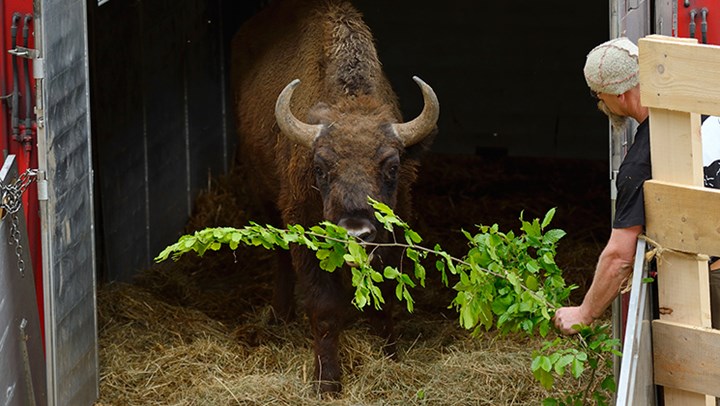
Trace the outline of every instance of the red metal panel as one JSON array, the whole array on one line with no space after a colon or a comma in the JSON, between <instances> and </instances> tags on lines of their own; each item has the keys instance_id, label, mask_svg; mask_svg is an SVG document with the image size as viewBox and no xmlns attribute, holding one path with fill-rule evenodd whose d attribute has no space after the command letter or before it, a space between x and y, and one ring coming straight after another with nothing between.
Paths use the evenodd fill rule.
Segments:
<instances>
[{"instance_id":1,"label":"red metal panel","mask_svg":"<svg viewBox=\"0 0 720 406\"><path fill-rule=\"evenodd\" d=\"M0 115L0 145L4 156L11 154L16 155L19 174L30 168L38 168L35 114L33 110L35 105L35 81L32 76L32 60L12 55L7 51L19 46L35 49L34 34L33 0L4 0L0 12L0 39L4 48L0 54L0 90L3 96L2 111ZM30 255L34 272L37 300L41 321L40 325L43 326L43 298L39 211L37 188L34 183L23 196L23 202L28 232ZM12 30L17 34L13 43ZM12 111L15 104L17 108ZM14 113L16 120L12 119ZM16 103L12 102L16 97Z\"/></svg>"},{"instance_id":2,"label":"red metal panel","mask_svg":"<svg viewBox=\"0 0 720 406\"><path fill-rule=\"evenodd\" d=\"M720 45L720 3L716 0L677 0L677 33L672 33L678 37L693 38L697 38L700 43Z\"/></svg>"}]
</instances>

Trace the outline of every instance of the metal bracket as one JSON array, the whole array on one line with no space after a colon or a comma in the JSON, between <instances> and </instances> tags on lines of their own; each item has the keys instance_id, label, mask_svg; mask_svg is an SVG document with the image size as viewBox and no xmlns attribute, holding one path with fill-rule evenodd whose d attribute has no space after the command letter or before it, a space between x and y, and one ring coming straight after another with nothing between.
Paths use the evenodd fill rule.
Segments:
<instances>
[{"instance_id":1,"label":"metal bracket","mask_svg":"<svg viewBox=\"0 0 720 406\"><path fill-rule=\"evenodd\" d=\"M35 49L28 48L19 46L17 46L13 49L7 51L12 55L29 59L36 59L39 55L39 51Z\"/></svg>"}]
</instances>

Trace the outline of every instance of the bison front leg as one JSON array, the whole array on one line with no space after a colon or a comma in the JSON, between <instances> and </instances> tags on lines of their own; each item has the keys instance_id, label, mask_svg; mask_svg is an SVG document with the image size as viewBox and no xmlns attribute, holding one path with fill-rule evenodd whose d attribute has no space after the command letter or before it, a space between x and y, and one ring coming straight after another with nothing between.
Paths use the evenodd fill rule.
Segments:
<instances>
[{"instance_id":1,"label":"bison front leg","mask_svg":"<svg viewBox=\"0 0 720 406\"><path fill-rule=\"evenodd\" d=\"M341 368L338 355L338 342L340 329L329 320L311 323L314 337L315 369L315 376L317 380L317 390L321 393L336 393L340 392L342 388L340 380L341 376Z\"/></svg>"},{"instance_id":2,"label":"bison front leg","mask_svg":"<svg viewBox=\"0 0 720 406\"><path fill-rule=\"evenodd\" d=\"M292 267L291 257L288 251L282 250L278 252L278 266L275 272L274 278L274 286L272 302L272 307L276 321L290 322L294 317L294 303L295 273Z\"/></svg>"},{"instance_id":3,"label":"bison front leg","mask_svg":"<svg viewBox=\"0 0 720 406\"><path fill-rule=\"evenodd\" d=\"M336 393L341 391L341 367L338 352L338 342L340 333L347 322L348 306L350 299L344 294L341 286L331 274L317 275L313 282L313 286L304 291L308 295L306 304L309 321L314 340L315 368L315 377L317 381L317 387L320 393Z\"/></svg>"},{"instance_id":4,"label":"bison front leg","mask_svg":"<svg viewBox=\"0 0 720 406\"><path fill-rule=\"evenodd\" d=\"M383 347L384 354L388 357L395 359L397 358L396 350L397 336L394 329L394 323L392 313L393 305L394 301L391 293L383 289L383 297L387 298L383 308L379 310L373 309L368 311L369 321L375 334L385 340Z\"/></svg>"}]
</instances>

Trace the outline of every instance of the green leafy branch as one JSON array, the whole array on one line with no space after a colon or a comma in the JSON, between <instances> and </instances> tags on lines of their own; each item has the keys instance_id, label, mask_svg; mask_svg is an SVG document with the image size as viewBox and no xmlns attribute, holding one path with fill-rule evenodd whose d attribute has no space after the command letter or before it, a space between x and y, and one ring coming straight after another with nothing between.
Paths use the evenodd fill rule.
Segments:
<instances>
[{"instance_id":1,"label":"green leafy branch","mask_svg":"<svg viewBox=\"0 0 720 406\"><path fill-rule=\"evenodd\" d=\"M413 312L414 302L410 290L418 285L425 288L426 266L431 256L444 284L449 287L449 275L453 276L456 294L450 305L457 310L460 325L476 334L494 327L502 333L521 332L532 334L536 331L544 338L551 330L553 312L565 302L574 286L566 286L561 270L555 261L557 243L566 233L561 229L547 229L555 213L555 208L548 211L542 220L525 221L520 214L521 233L501 232L497 224L490 226L479 225L477 234L462 231L468 242L469 251L461 258L452 256L436 244L432 249L419 245L423 239L383 203L369 199L378 221L390 232L394 240L386 243L365 242L349 235L345 229L327 221L307 229L300 225L290 225L283 229L251 223L243 228L210 228L184 236L161 252L155 259L159 262L171 258L176 260L182 255L192 251L201 256L209 250L217 251L224 245L235 251L240 245L287 249L292 244L303 246L315 252L320 268L333 273L348 263L355 289L353 303L359 310L370 304L379 309L385 302L378 284L394 280L397 300L405 302L408 311ZM568 341L557 338L533 354L532 370L535 377L547 389L553 388L556 376L561 377L568 371L577 379L590 367L591 377L585 391L578 393L569 393L563 399L547 398L548 405L577 405L590 398L602 403L605 389L613 387L605 375L600 389L595 389L596 375L602 360L608 360L607 353L616 353L617 342L609 338L602 327L582 327L575 349L562 347ZM385 267L381 272L372 267L374 251L382 247L397 247L412 264L411 273L406 272L402 265ZM404 241L396 241L396 230L402 236Z\"/></svg>"},{"instance_id":2,"label":"green leafy branch","mask_svg":"<svg viewBox=\"0 0 720 406\"><path fill-rule=\"evenodd\" d=\"M332 273L346 263L351 264L352 282L356 290L352 304L361 309L370 304L379 309L385 301L377 284L387 280L396 281L395 293L398 300L405 301L408 312L414 309L414 301L409 289L418 285L425 286L426 271L424 261L430 254L435 256L435 268L442 273L442 281L447 286L449 282L447 273L458 276L459 280L454 286L457 294L451 305L459 311L461 326L470 329L482 327L490 330L495 319L502 332L522 330L530 332L537 326L544 337L550 328L550 312L567 298L572 287L566 287L560 270L554 262L555 244L565 233L561 230L550 230L543 234L555 211L550 209L541 224L537 219L532 222L521 220L524 233L517 237L511 232L506 234L498 231L498 226L479 226L481 233L474 236L463 230L471 248L465 258L457 258L447 253L437 244L431 249L418 245L423 239L383 203L370 199L377 219L394 237L398 227L402 232L405 242L374 243L358 240L348 234L346 230L330 222L324 222L307 230L302 225L290 225L285 229L251 223L243 228L209 228L184 236L161 252L155 259L159 262L170 258L177 259L182 255L191 251L201 255L210 250L219 250L224 244L234 251L241 245L287 249L294 243L315 251L321 269ZM386 266L380 273L371 266L374 251L381 247L400 247L412 264L412 276L401 267Z\"/></svg>"}]
</instances>

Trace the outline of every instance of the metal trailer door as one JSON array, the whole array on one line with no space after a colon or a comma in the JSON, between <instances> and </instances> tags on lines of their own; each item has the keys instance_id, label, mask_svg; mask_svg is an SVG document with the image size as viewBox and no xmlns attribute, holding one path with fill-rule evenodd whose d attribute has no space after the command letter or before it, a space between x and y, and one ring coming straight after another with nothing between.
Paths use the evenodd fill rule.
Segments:
<instances>
[{"instance_id":1,"label":"metal trailer door","mask_svg":"<svg viewBox=\"0 0 720 406\"><path fill-rule=\"evenodd\" d=\"M35 8L38 57L34 65L37 84L38 159L45 306L46 358L48 382L48 404L53 405L92 405L98 396L98 361L95 292L95 251L94 242L89 102L89 83L86 2L77 0L35 0Z\"/></svg>"}]
</instances>

